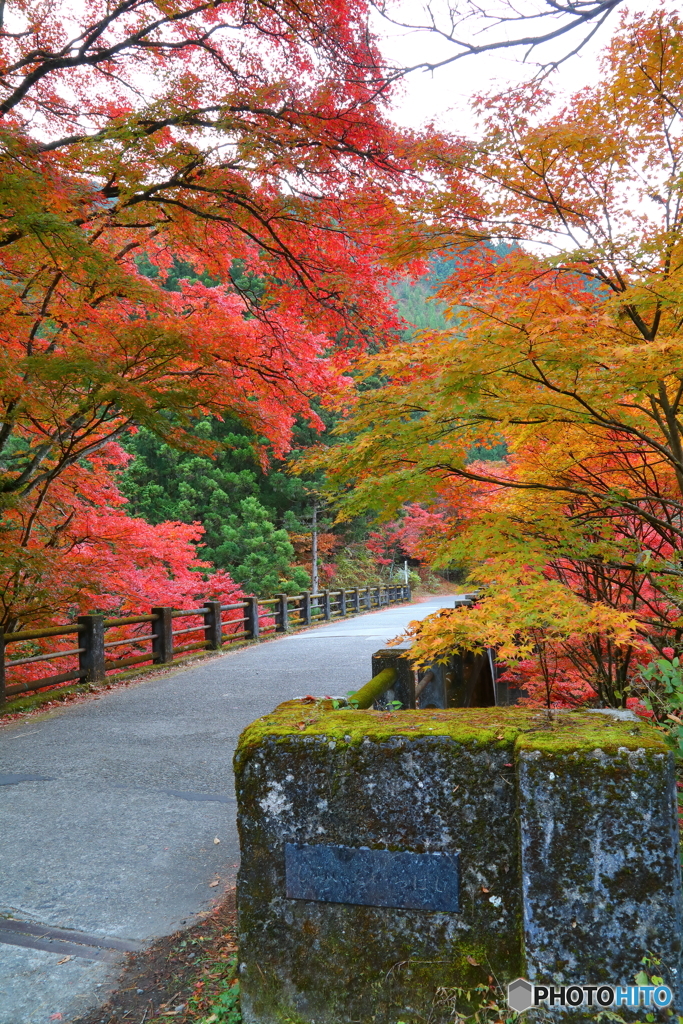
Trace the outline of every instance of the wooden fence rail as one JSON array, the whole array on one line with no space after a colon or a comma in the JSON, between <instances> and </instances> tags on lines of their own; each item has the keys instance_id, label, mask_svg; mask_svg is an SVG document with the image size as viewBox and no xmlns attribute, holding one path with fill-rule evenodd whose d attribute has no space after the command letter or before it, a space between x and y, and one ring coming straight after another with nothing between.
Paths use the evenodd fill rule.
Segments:
<instances>
[{"instance_id":1,"label":"wooden fence rail","mask_svg":"<svg viewBox=\"0 0 683 1024\"><path fill-rule=\"evenodd\" d=\"M76 622L60 626L0 634L0 706L11 696L52 688L74 680L98 684L135 665L167 665L179 656L206 650L217 650L227 644L266 636L410 600L410 587L381 585L370 587L302 594L293 596L282 594L266 600L253 597L231 604L209 601L195 609L178 609L162 606L152 608L148 614L108 618L101 614L80 615ZM8 660L5 651L10 643L28 644L47 638L66 641L68 646L41 653L23 652L21 656ZM22 681L11 681L12 669L47 662L52 667L61 659L68 659L63 671ZM110 629L124 634L110 637Z\"/></svg>"}]
</instances>

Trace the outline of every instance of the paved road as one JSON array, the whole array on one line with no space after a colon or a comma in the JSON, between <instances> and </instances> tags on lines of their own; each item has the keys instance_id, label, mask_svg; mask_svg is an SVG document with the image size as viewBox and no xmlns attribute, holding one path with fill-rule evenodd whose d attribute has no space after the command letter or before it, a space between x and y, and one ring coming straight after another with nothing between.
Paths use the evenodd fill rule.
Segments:
<instances>
[{"instance_id":1,"label":"paved road","mask_svg":"<svg viewBox=\"0 0 683 1024\"><path fill-rule=\"evenodd\" d=\"M105 997L113 982L123 949L135 947L192 921L235 876L239 856L231 762L237 738L247 724L282 701L306 694L344 694L369 679L370 656L407 624L453 602L451 597L407 607L391 608L217 656L193 667L141 682L0 730L0 1024L46 1024L57 1013L65 1023ZM68 932L40 939L40 925Z\"/></svg>"}]
</instances>

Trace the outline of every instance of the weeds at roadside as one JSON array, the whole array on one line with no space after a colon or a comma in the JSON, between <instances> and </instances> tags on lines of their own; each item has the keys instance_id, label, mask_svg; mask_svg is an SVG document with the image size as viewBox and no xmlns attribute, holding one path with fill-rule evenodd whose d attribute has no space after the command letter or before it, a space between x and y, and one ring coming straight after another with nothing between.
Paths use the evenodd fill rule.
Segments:
<instances>
[{"instance_id":1,"label":"weeds at roadside","mask_svg":"<svg viewBox=\"0 0 683 1024\"><path fill-rule=\"evenodd\" d=\"M106 1004L78 1018L73 1024L152 1024L241 1024L235 929L235 892L230 890L221 904L201 921L185 930L159 940L141 953L130 955L115 990Z\"/></svg>"}]
</instances>

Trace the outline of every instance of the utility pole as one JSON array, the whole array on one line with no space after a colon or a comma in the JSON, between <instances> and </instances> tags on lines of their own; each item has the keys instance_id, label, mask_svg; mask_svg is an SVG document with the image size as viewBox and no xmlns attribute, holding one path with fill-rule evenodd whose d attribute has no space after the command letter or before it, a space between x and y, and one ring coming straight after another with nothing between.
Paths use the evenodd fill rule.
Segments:
<instances>
[{"instance_id":1,"label":"utility pole","mask_svg":"<svg viewBox=\"0 0 683 1024\"><path fill-rule=\"evenodd\" d=\"M312 593L317 595L319 586L317 553L318 543L317 514L318 507L316 498L313 499L312 522Z\"/></svg>"}]
</instances>

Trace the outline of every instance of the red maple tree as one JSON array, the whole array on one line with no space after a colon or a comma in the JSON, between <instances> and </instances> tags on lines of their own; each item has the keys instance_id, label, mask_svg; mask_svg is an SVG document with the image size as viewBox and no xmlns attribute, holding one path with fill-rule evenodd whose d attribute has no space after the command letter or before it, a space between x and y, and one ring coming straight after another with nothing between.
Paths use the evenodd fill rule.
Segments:
<instances>
[{"instance_id":1,"label":"red maple tree","mask_svg":"<svg viewBox=\"0 0 683 1024\"><path fill-rule=\"evenodd\" d=\"M135 424L146 425L171 444L202 449L202 443L185 430L194 415L235 413L276 456L286 453L295 417L320 425L309 400L344 388L349 354L396 325L384 285L390 273L381 259L410 246L397 227L399 207L422 183L409 172L420 158L420 141L397 134L385 115L389 88L363 0L244 5L233 0L93 0L75 7L62 0L16 0L0 25L0 318L0 487L6 526L0 538L0 585L6 596L3 629L26 623L45 604L30 598L39 564L41 587L50 580L53 607L72 589L81 606L92 598L81 573L97 557L113 582L117 555L136 565L140 601L153 586L151 565L142 570L135 543L143 527L127 524L119 500L101 491L112 443ZM193 569L189 533L176 530L186 562L174 561L173 580ZM185 275L177 291L163 287L180 264ZM67 548L70 568L65 588L58 585ZM106 586L125 605L130 588Z\"/></svg>"}]
</instances>

